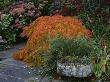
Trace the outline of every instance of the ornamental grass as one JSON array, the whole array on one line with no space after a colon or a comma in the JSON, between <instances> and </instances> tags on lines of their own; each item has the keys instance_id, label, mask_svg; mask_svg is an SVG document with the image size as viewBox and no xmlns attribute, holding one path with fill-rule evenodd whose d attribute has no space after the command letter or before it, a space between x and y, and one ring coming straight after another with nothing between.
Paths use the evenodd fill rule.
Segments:
<instances>
[{"instance_id":1,"label":"ornamental grass","mask_svg":"<svg viewBox=\"0 0 110 82\"><path fill-rule=\"evenodd\" d=\"M13 55L14 58L17 59L25 61L26 63L35 62L32 60L35 60L38 64L42 63L41 55L47 52L48 52L49 44L52 39L58 35L62 35L63 37L70 38L74 38L84 35L88 37L91 37L92 35L92 33L85 27L80 19L73 17L66 17L58 15L54 16L44 16L40 17L37 19L27 27L25 27L23 33L20 35L23 37L27 37L28 39L26 46L21 50L17 52L14 52Z\"/></svg>"}]
</instances>

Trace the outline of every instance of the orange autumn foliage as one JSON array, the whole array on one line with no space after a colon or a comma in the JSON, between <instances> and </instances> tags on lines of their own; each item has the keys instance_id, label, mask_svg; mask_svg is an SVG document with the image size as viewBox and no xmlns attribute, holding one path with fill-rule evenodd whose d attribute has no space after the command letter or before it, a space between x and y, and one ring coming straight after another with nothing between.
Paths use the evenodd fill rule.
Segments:
<instances>
[{"instance_id":1,"label":"orange autumn foliage","mask_svg":"<svg viewBox=\"0 0 110 82\"><path fill-rule=\"evenodd\" d=\"M75 37L79 36L84 35L88 37L91 37L92 35L92 33L83 25L81 20L74 17L75 18L71 17L66 17L58 15L56 16L45 16L40 17L37 19L27 27L26 27L21 35L24 36L28 37L28 40L26 45L24 49L20 51L14 53L13 56L16 59L24 60L29 58L31 54L32 56L33 54L33 57L35 53L37 56L37 53L40 51L38 50L47 51L48 49L50 40L57 36L59 34L63 36L64 37L72 38Z\"/></svg>"}]
</instances>

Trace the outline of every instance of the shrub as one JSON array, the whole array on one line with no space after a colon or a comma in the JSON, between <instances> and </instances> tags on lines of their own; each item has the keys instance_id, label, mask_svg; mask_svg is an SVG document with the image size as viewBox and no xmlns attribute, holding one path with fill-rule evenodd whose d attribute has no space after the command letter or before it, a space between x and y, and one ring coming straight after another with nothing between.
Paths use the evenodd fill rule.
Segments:
<instances>
[{"instance_id":1,"label":"shrub","mask_svg":"<svg viewBox=\"0 0 110 82\"><path fill-rule=\"evenodd\" d=\"M89 0L85 2L85 11L88 15L91 20L92 18L92 21L97 22L95 21L99 22L102 22L106 24L109 23L110 13L109 15L110 11L109 6L110 5L110 1L106 0ZM86 5L86 3L87 3L87 4ZM94 20L94 18L95 18L95 19Z\"/></svg>"},{"instance_id":2,"label":"shrub","mask_svg":"<svg viewBox=\"0 0 110 82\"><path fill-rule=\"evenodd\" d=\"M83 4L82 0L38 0L38 4L39 8L42 12L42 15L55 15L56 14L63 15L66 16L64 15L69 16L71 15L72 16L78 12L82 10L83 10Z\"/></svg>"},{"instance_id":3,"label":"shrub","mask_svg":"<svg viewBox=\"0 0 110 82\"><path fill-rule=\"evenodd\" d=\"M3 15L7 13L9 16L4 17L3 21L1 18L1 24L0 24L1 26L0 35L4 37L2 38L5 38L8 42L13 43L11 42L15 42L16 39L21 37L20 36L20 35L23 30L23 26L24 27L30 23L34 20L41 15L41 13L37 7L35 6L33 2L31 2L18 1L11 3L6 9L0 12L0 16L2 17Z\"/></svg>"},{"instance_id":4,"label":"shrub","mask_svg":"<svg viewBox=\"0 0 110 82\"><path fill-rule=\"evenodd\" d=\"M109 44L110 42L110 35L109 37L110 33L110 27L109 29L110 25L110 24L107 24L107 22L105 23L101 20L99 19L101 18L95 17L90 18L89 16L90 15L86 13L82 13L81 15L80 13L80 18L81 18L84 24L87 28L93 32L95 38L96 38L103 43L100 44L105 44L102 46L106 46L110 48Z\"/></svg>"},{"instance_id":5,"label":"shrub","mask_svg":"<svg viewBox=\"0 0 110 82\"><path fill-rule=\"evenodd\" d=\"M38 7L42 13L43 16L48 15L50 15L50 12L49 14L50 10L51 9L49 9L53 1L54 0L38 0Z\"/></svg>"},{"instance_id":6,"label":"shrub","mask_svg":"<svg viewBox=\"0 0 110 82\"><path fill-rule=\"evenodd\" d=\"M8 5L10 5L8 4L12 1L10 0L0 0L0 9L2 9L6 7Z\"/></svg>"},{"instance_id":7,"label":"shrub","mask_svg":"<svg viewBox=\"0 0 110 82\"><path fill-rule=\"evenodd\" d=\"M51 5L50 8L50 14L54 15L55 14L61 14L65 16L72 16L76 14L77 14L77 12L81 11L83 8L82 2L83 4L82 0L54 0Z\"/></svg>"},{"instance_id":8,"label":"shrub","mask_svg":"<svg viewBox=\"0 0 110 82\"><path fill-rule=\"evenodd\" d=\"M13 4L9 6L9 12L13 17L15 21L12 22L14 22L13 27L18 28L16 29L21 29L25 26L27 25L32 21L41 15L40 11L36 8L38 7L35 7L34 3L30 2L27 3L22 1L18 1L20 2L14 3Z\"/></svg>"},{"instance_id":9,"label":"shrub","mask_svg":"<svg viewBox=\"0 0 110 82\"><path fill-rule=\"evenodd\" d=\"M31 22L30 26L25 28L22 34L22 36L26 36L30 39L28 39L26 47L22 50L18 52L15 52L13 56L16 59L28 60L27 62L31 61L32 58L35 58L35 56L39 56L39 54L44 53L48 51L48 47L51 39L58 35L62 35L63 37L74 38L72 37L77 37L83 35L88 36L86 37L91 37L92 35L90 31L83 26L81 20L76 18L69 17L57 16L43 16L45 17L41 17L36 20L32 23ZM29 61L30 56L31 58ZM39 53L40 52L42 53Z\"/></svg>"},{"instance_id":10,"label":"shrub","mask_svg":"<svg viewBox=\"0 0 110 82\"><path fill-rule=\"evenodd\" d=\"M13 17L9 15L4 15L3 17L3 14L0 20L0 36L2 36L5 40L6 38L7 43L9 44L16 41L16 32L11 25L13 20Z\"/></svg>"},{"instance_id":11,"label":"shrub","mask_svg":"<svg viewBox=\"0 0 110 82\"><path fill-rule=\"evenodd\" d=\"M105 71L106 59L107 54L105 52L101 46L100 43L93 39L84 37L81 36L81 37L69 39L68 38L64 38L57 36L59 37L55 37L50 43L49 47L49 51L46 58L44 55L45 63L46 65L44 66L42 70L43 70L42 73L43 75L47 75L51 76L57 73L57 64L58 62L67 64L72 63L76 63L77 66L78 62L80 64L87 65L92 63L93 69L93 73L94 71L95 76L100 78ZM36 64L35 62L34 64Z\"/></svg>"}]
</instances>

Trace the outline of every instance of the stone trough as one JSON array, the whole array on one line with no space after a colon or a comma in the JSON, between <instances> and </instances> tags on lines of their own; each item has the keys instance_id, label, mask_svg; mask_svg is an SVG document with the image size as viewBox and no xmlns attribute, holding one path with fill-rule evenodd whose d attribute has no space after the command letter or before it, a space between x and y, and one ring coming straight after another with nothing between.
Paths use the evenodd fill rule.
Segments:
<instances>
[{"instance_id":1,"label":"stone trough","mask_svg":"<svg viewBox=\"0 0 110 82\"><path fill-rule=\"evenodd\" d=\"M58 61L57 66L57 72L59 75L71 77L87 77L91 75L93 70L92 67L92 65L91 64L87 65L80 64L70 63L69 64L65 63L59 63Z\"/></svg>"}]
</instances>

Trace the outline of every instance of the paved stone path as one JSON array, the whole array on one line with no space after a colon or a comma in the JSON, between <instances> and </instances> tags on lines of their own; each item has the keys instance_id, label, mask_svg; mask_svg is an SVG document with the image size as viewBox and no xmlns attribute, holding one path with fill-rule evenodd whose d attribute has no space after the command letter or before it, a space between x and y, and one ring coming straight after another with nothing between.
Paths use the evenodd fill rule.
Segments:
<instances>
[{"instance_id":1,"label":"paved stone path","mask_svg":"<svg viewBox=\"0 0 110 82\"><path fill-rule=\"evenodd\" d=\"M13 59L11 55L14 51L19 50L19 48L21 48L26 44L19 44L10 49L5 51L0 51L0 57L4 58L4 60L2 61L0 61L0 82L39 82L39 81L41 77L40 76L36 76L34 73L34 70L27 68L25 64L23 62L19 61ZM46 78L40 81L41 82L51 82ZM53 82L60 82L58 81L54 81L56 80L52 81Z\"/></svg>"}]
</instances>

